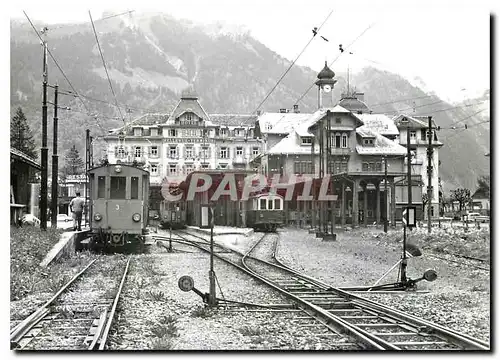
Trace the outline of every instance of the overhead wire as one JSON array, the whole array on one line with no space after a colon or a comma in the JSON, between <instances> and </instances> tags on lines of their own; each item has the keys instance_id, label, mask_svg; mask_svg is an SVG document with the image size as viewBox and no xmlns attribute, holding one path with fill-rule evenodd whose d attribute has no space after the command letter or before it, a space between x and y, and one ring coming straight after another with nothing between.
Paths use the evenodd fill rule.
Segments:
<instances>
[{"instance_id":1,"label":"overhead wire","mask_svg":"<svg viewBox=\"0 0 500 360\"><path fill-rule=\"evenodd\" d=\"M333 9L332 9L321 25L314 31L313 30L313 35L311 38L298 55L278 80L277 82L261 102L257 107L252 113L252 114L258 111L260 108L265 102L277 87L296 62L305 51L310 44L330 17L333 12Z\"/></svg>"},{"instance_id":2,"label":"overhead wire","mask_svg":"<svg viewBox=\"0 0 500 360\"><path fill-rule=\"evenodd\" d=\"M120 108L118 104L117 98L111 82L111 81L105 61L99 41L95 27L90 10L89 11L89 16L91 21L92 27L94 33L98 48L101 58L106 74L110 87L112 93L115 100L116 106L117 107L123 122L124 122L125 125L126 123Z\"/></svg>"},{"instance_id":3,"label":"overhead wire","mask_svg":"<svg viewBox=\"0 0 500 360\"><path fill-rule=\"evenodd\" d=\"M364 35L375 23L372 23L360 34L350 43L344 49L345 52L348 49ZM309 88L304 92L294 104L297 105L307 94L310 90L315 84L315 82L313 82ZM336 62L343 53L342 51L333 61L329 63L328 67L332 66L332 64Z\"/></svg>"}]
</instances>

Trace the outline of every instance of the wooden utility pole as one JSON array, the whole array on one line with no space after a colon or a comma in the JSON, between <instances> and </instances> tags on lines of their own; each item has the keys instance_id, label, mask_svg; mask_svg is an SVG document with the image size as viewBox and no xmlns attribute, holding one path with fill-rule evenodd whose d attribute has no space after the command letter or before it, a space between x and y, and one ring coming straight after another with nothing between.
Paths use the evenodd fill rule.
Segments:
<instances>
[{"instance_id":1,"label":"wooden utility pole","mask_svg":"<svg viewBox=\"0 0 500 360\"><path fill-rule=\"evenodd\" d=\"M47 193L48 183L47 179L48 175L48 159L47 136L47 85L48 81L47 62L47 41L44 39L42 43L43 49L43 69L42 102L42 136L41 159L41 177L40 200L40 230L47 230ZM45 36L48 30L45 26L41 33Z\"/></svg>"},{"instance_id":2,"label":"wooden utility pole","mask_svg":"<svg viewBox=\"0 0 500 360\"><path fill-rule=\"evenodd\" d=\"M410 133L409 120L407 119L408 123L407 124L407 171L408 191L408 207L413 205L412 204L412 190L411 169L411 160L410 137Z\"/></svg>"},{"instance_id":3,"label":"wooden utility pole","mask_svg":"<svg viewBox=\"0 0 500 360\"><path fill-rule=\"evenodd\" d=\"M89 209L88 211L88 204L89 206L88 197L89 196L88 189L89 180L88 177L88 171L90 168L90 154L91 152L90 147L91 147L90 140L90 130L86 128L86 152L85 173L85 177L84 175L85 182L84 186L85 192L85 201L84 222L86 227ZM88 220L91 221L91 219Z\"/></svg>"},{"instance_id":4,"label":"wooden utility pole","mask_svg":"<svg viewBox=\"0 0 500 360\"><path fill-rule=\"evenodd\" d=\"M53 144L52 167L52 188L51 195L52 199L51 214L51 228L57 228L58 188L58 156L57 152L58 132L58 119L57 115L58 105L58 85L54 85L54 108L53 131Z\"/></svg>"},{"instance_id":5,"label":"wooden utility pole","mask_svg":"<svg viewBox=\"0 0 500 360\"><path fill-rule=\"evenodd\" d=\"M432 185L432 158L433 154L432 143L432 116L428 116L428 138L427 161L427 173L428 177L427 190L427 220L428 233L431 234L431 208L432 192L433 194L431 183Z\"/></svg>"}]
</instances>

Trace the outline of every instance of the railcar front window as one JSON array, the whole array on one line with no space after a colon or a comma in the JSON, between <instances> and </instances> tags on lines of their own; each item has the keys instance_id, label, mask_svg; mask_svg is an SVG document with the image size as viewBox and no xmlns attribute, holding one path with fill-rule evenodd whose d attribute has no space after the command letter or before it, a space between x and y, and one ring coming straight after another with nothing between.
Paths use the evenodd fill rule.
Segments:
<instances>
[{"instance_id":1,"label":"railcar front window","mask_svg":"<svg viewBox=\"0 0 500 360\"><path fill-rule=\"evenodd\" d=\"M98 189L97 198L105 198L106 196L105 180L105 176L98 176Z\"/></svg>"},{"instance_id":2,"label":"railcar front window","mask_svg":"<svg viewBox=\"0 0 500 360\"><path fill-rule=\"evenodd\" d=\"M268 210L273 210L273 201L270 199L268 203Z\"/></svg>"},{"instance_id":3,"label":"railcar front window","mask_svg":"<svg viewBox=\"0 0 500 360\"><path fill-rule=\"evenodd\" d=\"M139 197L139 178L137 177L131 177L131 199L138 199Z\"/></svg>"},{"instance_id":4,"label":"railcar front window","mask_svg":"<svg viewBox=\"0 0 500 360\"><path fill-rule=\"evenodd\" d=\"M260 210L266 210L266 206L267 202L266 199L260 199Z\"/></svg>"},{"instance_id":5,"label":"railcar front window","mask_svg":"<svg viewBox=\"0 0 500 360\"><path fill-rule=\"evenodd\" d=\"M112 176L110 180L111 180L110 185L110 198L113 199L125 199L126 187L126 177L122 177Z\"/></svg>"},{"instance_id":6,"label":"railcar front window","mask_svg":"<svg viewBox=\"0 0 500 360\"><path fill-rule=\"evenodd\" d=\"M280 201L280 199L276 199L274 200L275 202L274 208L277 210L281 210Z\"/></svg>"}]
</instances>

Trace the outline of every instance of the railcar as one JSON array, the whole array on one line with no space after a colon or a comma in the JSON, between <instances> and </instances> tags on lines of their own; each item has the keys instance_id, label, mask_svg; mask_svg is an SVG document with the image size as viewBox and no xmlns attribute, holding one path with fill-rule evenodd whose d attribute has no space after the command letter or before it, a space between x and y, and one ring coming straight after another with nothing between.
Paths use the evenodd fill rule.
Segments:
<instances>
[{"instance_id":1,"label":"railcar","mask_svg":"<svg viewBox=\"0 0 500 360\"><path fill-rule=\"evenodd\" d=\"M141 168L120 164L108 164L88 170L90 197L90 226L91 248L99 250L110 250L122 248L128 245L144 247L144 236L147 232L149 213L148 209L149 191L149 173Z\"/></svg>"},{"instance_id":2,"label":"railcar","mask_svg":"<svg viewBox=\"0 0 500 360\"><path fill-rule=\"evenodd\" d=\"M173 202L166 201L162 201L160 205L161 221L161 227L165 229L170 229L168 228L177 229L184 229L186 226L186 209L187 205L185 201Z\"/></svg>"},{"instance_id":3,"label":"railcar","mask_svg":"<svg viewBox=\"0 0 500 360\"><path fill-rule=\"evenodd\" d=\"M283 225L284 221L284 212L283 208L284 204L284 198L277 194L259 194L248 198L246 202L246 222L247 226L252 228L255 230L272 231L276 231L277 227Z\"/></svg>"}]
</instances>

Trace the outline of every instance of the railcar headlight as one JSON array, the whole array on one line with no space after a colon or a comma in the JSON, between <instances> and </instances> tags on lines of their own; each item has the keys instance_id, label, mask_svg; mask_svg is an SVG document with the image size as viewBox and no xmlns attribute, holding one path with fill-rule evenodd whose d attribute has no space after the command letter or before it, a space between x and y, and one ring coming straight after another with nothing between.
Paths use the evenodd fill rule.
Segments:
<instances>
[{"instance_id":1,"label":"railcar headlight","mask_svg":"<svg viewBox=\"0 0 500 360\"><path fill-rule=\"evenodd\" d=\"M138 222L141 220L141 215L138 213L134 213L132 217L133 221Z\"/></svg>"},{"instance_id":2,"label":"railcar headlight","mask_svg":"<svg viewBox=\"0 0 500 360\"><path fill-rule=\"evenodd\" d=\"M102 219L102 215L98 213L97 212L94 216L94 220L97 221L101 221Z\"/></svg>"}]
</instances>

